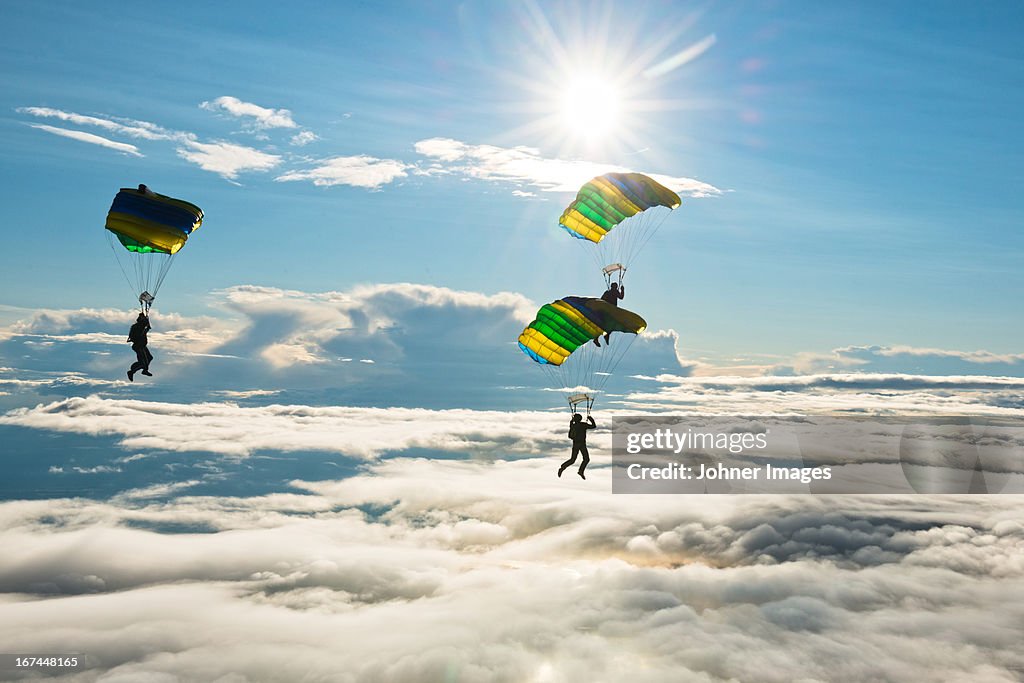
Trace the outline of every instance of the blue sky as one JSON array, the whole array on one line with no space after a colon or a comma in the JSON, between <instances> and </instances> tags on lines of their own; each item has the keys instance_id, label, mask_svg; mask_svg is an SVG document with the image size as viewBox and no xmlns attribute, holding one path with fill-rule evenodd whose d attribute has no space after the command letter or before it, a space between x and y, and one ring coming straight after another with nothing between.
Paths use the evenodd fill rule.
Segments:
<instances>
[{"instance_id":1,"label":"blue sky","mask_svg":"<svg viewBox=\"0 0 1024 683\"><path fill-rule=\"evenodd\" d=\"M1024 534L1021 496L612 495L610 457L612 415L794 415L975 416L1015 427L1024 415L1022 176L1024 165L1024 10L1019 3L606 2L479 2L453 3L5 3L0 62L0 197L5 208L0 273L0 638L8 652L85 652L89 668L68 680L445 681L909 680L1006 682L1020 677L1020 591ZM567 450L564 400L514 342L541 304L567 294L599 294L604 283L585 250L556 224L581 182L616 168L654 174L684 198L628 272L626 305L649 321L598 399L587 480L555 474ZM135 304L102 231L116 189L140 183L202 206L207 218L177 259L154 305L154 377L128 383L125 335ZM893 464L894 455L866 439L849 453L803 448L804 463ZM1012 432L978 448L1019 471L1021 440ZM913 448L915 473L946 457L941 429ZM585 113L614 111L619 122L603 132Z\"/></svg>"},{"instance_id":2,"label":"blue sky","mask_svg":"<svg viewBox=\"0 0 1024 683\"><path fill-rule=\"evenodd\" d=\"M953 4L931 6L928 13L882 3L821 7L811 3L646 3L637 11L602 3L544 5L467 3L271 6L241 12L230 6L79 4L17 5L4 11L14 29L3 47L3 194L11 228L3 257L3 303L12 306L125 306L125 293L99 231L115 189L140 182L203 206L208 221L173 269L158 306L188 314L203 310L208 292L242 283L313 291L340 290L358 283L409 281L488 293L514 290L536 301L601 288L589 259L556 227L559 211L573 196L528 173L513 178L491 165L421 176L437 160L417 152L417 142L438 138L502 148L531 147L541 159L608 164L706 183L721 192L685 200L637 262L630 278L630 303L658 328L679 330L683 348L713 359L830 350L853 343L1017 352L1023 324L1012 312L1022 295L1019 175L1022 155L1020 9L1003 3L964 14ZM148 122L206 145L224 142L280 158L269 168L243 167L229 178L181 157L181 139L151 140L29 112L27 108ZM597 70L624 90L620 126L600 140L579 141L558 118L559 94L584 69ZM353 186L372 171L354 172L330 187L274 180L332 158L362 156L394 163L395 175L373 187ZM269 127L211 104L224 97L287 113L289 127ZM32 125L82 131L134 146L140 156L64 137ZM672 69L672 58L696 45L700 55ZM288 142L303 131L317 138L299 147ZM212 149L206 167L219 168Z\"/></svg>"}]
</instances>

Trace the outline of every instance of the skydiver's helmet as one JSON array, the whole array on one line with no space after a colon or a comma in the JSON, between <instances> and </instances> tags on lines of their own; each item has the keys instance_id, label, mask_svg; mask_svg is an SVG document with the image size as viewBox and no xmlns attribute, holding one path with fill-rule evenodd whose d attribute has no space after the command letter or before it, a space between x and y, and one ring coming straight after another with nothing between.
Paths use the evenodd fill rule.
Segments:
<instances>
[{"instance_id":1,"label":"skydiver's helmet","mask_svg":"<svg viewBox=\"0 0 1024 683\"><path fill-rule=\"evenodd\" d=\"M572 420L572 422L581 422L582 420L582 415L579 413L574 413Z\"/></svg>"}]
</instances>

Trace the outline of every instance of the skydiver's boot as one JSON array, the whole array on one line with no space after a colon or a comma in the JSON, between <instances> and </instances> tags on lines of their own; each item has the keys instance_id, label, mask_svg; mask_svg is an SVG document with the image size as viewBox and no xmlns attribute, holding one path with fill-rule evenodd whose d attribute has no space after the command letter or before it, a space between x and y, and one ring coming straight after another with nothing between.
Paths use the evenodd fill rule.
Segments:
<instances>
[{"instance_id":1,"label":"skydiver's boot","mask_svg":"<svg viewBox=\"0 0 1024 683\"><path fill-rule=\"evenodd\" d=\"M126 374L130 382L134 382L134 373L132 370L128 370Z\"/></svg>"},{"instance_id":2,"label":"skydiver's boot","mask_svg":"<svg viewBox=\"0 0 1024 683\"><path fill-rule=\"evenodd\" d=\"M148 369L144 369L143 371L142 369L142 374L146 376L153 376L151 372L148 371Z\"/></svg>"},{"instance_id":3,"label":"skydiver's boot","mask_svg":"<svg viewBox=\"0 0 1024 683\"><path fill-rule=\"evenodd\" d=\"M559 468L558 473L558 477L560 478L566 468L566 466L564 464Z\"/></svg>"},{"instance_id":4,"label":"skydiver's boot","mask_svg":"<svg viewBox=\"0 0 1024 683\"><path fill-rule=\"evenodd\" d=\"M604 338L606 345L610 345L610 333L607 333Z\"/></svg>"},{"instance_id":5,"label":"skydiver's boot","mask_svg":"<svg viewBox=\"0 0 1024 683\"><path fill-rule=\"evenodd\" d=\"M581 478L585 480L586 480L586 478L583 470L579 470L578 473Z\"/></svg>"},{"instance_id":6,"label":"skydiver's boot","mask_svg":"<svg viewBox=\"0 0 1024 683\"><path fill-rule=\"evenodd\" d=\"M601 345L598 337L593 340L594 345L598 347L602 346Z\"/></svg>"}]
</instances>

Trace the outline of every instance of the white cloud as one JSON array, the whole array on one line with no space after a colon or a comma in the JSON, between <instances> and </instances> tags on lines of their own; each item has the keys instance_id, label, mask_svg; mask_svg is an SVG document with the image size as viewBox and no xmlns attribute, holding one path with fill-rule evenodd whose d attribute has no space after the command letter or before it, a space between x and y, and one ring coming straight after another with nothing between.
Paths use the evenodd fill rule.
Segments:
<instances>
[{"instance_id":1,"label":"white cloud","mask_svg":"<svg viewBox=\"0 0 1024 683\"><path fill-rule=\"evenodd\" d=\"M685 408L708 414L716 413L760 415L816 413L972 415L1023 416L1024 408L1020 395L1024 382L1021 378L981 376L919 376L900 374L856 373L835 373L827 375L734 377L683 377L668 375L644 378L658 385L650 392L634 391L623 402L630 406L660 410Z\"/></svg>"},{"instance_id":2,"label":"white cloud","mask_svg":"<svg viewBox=\"0 0 1024 683\"><path fill-rule=\"evenodd\" d=\"M626 172L630 169L614 165L580 160L567 160L542 157L538 149L522 146L507 148L490 145L475 145L448 138L430 138L415 143L416 153L447 164L451 170L482 180L530 184L543 191L576 192L579 187L595 176L611 172ZM723 194L721 190L707 183L689 178L668 176L644 171L659 182L681 194L692 197L707 197Z\"/></svg>"},{"instance_id":3,"label":"white cloud","mask_svg":"<svg viewBox=\"0 0 1024 683\"><path fill-rule=\"evenodd\" d=\"M0 417L0 424L90 435L118 435L125 449L158 449L177 452L204 451L229 456L247 456L258 450L335 452L352 457L375 458L385 452L419 448L447 451L481 453L495 450L529 452L562 445L564 414L524 413L510 417L509 413L488 411L320 407L293 405L243 407L230 403L177 404L151 401L108 399L92 396L10 411Z\"/></svg>"},{"instance_id":4,"label":"white cloud","mask_svg":"<svg viewBox=\"0 0 1024 683\"><path fill-rule=\"evenodd\" d=\"M229 96L221 96L212 101L204 101L199 106L203 109L215 112L223 112L237 118L242 118L251 120L254 127L258 129L281 128L296 128L297 124L293 121L291 112L286 109L277 109L267 108L251 103L242 101L237 98Z\"/></svg>"},{"instance_id":5,"label":"white cloud","mask_svg":"<svg viewBox=\"0 0 1024 683\"><path fill-rule=\"evenodd\" d=\"M321 160L313 168L286 172L274 179L281 182L309 180L316 186L327 186L346 185L374 189L400 178L407 176L407 170L411 168L408 164L393 159L380 159L365 155L337 157Z\"/></svg>"},{"instance_id":6,"label":"white cloud","mask_svg":"<svg viewBox=\"0 0 1024 683\"><path fill-rule=\"evenodd\" d=\"M178 147L177 152L180 157L198 165L204 170L214 172L229 180L235 180L239 173L253 171L267 171L279 165L282 159L279 155L270 154L248 147L226 142L203 143L192 140L183 142L184 147Z\"/></svg>"},{"instance_id":7,"label":"white cloud","mask_svg":"<svg viewBox=\"0 0 1024 683\"><path fill-rule=\"evenodd\" d=\"M643 71L643 77L648 78L656 78L664 75L692 61L703 54L715 44L716 38L715 34L711 34L655 65Z\"/></svg>"},{"instance_id":8,"label":"white cloud","mask_svg":"<svg viewBox=\"0 0 1024 683\"><path fill-rule=\"evenodd\" d=\"M20 107L16 111L38 117L54 118L78 125L89 125L102 128L110 132L148 140L169 140L191 137L187 134L171 131L150 122L125 119L104 118L79 114L46 107Z\"/></svg>"},{"instance_id":9,"label":"white cloud","mask_svg":"<svg viewBox=\"0 0 1024 683\"><path fill-rule=\"evenodd\" d=\"M305 130L291 137L290 143L294 146L304 146L320 138L312 131Z\"/></svg>"},{"instance_id":10,"label":"white cloud","mask_svg":"<svg viewBox=\"0 0 1024 683\"><path fill-rule=\"evenodd\" d=\"M544 459L491 463L393 459L341 482L294 482L295 492L248 497L185 496L151 501L151 492L102 503L79 498L0 503L0 592L0 639L16 652L56 652L69 641L95 659L89 675L105 680L333 680L343 671L354 681L474 680L478 681L691 680L712 683L741 680L834 680L839 656L844 680L984 681L1010 683L1024 660L1019 651L1019 613L1007 601L1023 578L1021 499L1008 497L713 497L681 497L608 495L605 469L591 482L558 480ZM208 533L153 533L162 526L202 526Z\"/></svg>"},{"instance_id":11,"label":"white cloud","mask_svg":"<svg viewBox=\"0 0 1024 683\"><path fill-rule=\"evenodd\" d=\"M81 131L72 130L40 124L30 124L32 128L38 129L53 134L115 150L127 154L138 157L145 156L141 154L136 146L126 143L117 142L101 136Z\"/></svg>"}]
</instances>

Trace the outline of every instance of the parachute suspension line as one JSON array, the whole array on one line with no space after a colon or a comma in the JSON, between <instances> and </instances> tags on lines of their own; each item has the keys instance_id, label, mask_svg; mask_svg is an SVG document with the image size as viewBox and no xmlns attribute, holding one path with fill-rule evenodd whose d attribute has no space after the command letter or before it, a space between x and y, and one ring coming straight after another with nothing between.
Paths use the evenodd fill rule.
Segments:
<instances>
[{"instance_id":1,"label":"parachute suspension line","mask_svg":"<svg viewBox=\"0 0 1024 683\"><path fill-rule=\"evenodd\" d=\"M167 255L166 258L162 259L162 263L156 278L153 282L151 295L155 295L160 288L177 254L177 253Z\"/></svg>"},{"instance_id":2,"label":"parachute suspension line","mask_svg":"<svg viewBox=\"0 0 1024 683\"><path fill-rule=\"evenodd\" d=\"M634 256L644 248L653 236L658 231L662 224L673 211L669 209L665 211L658 210L658 217L651 216L641 227L641 233L636 236L636 240L626 262L631 263Z\"/></svg>"},{"instance_id":3,"label":"parachute suspension line","mask_svg":"<svg viewBox=\"0 0 1024 683\"><path fill-rule=\"evenodd\" d=\"M107 231L108 243L115 257L115 259L130 289L135 290L135 285L131 280L114 245L115 238L111 232Z\"/></svg>"},{"instance_id":4,"label":"parachute suspension line","mask_svg":"<svg viewBox=\"0 0 1024 683\"><path fill-rule=\"evenodd\" d=\"M613 363L608 370L608 377L605 378L605 382L615 371L615 370L635 341L638 335L630 334L629 339L626 343L621 353L615 358Z\"/></svg>"}]
</instances>

